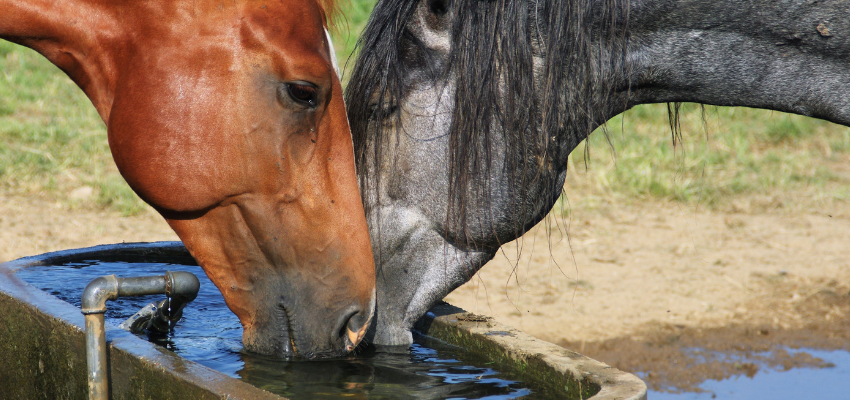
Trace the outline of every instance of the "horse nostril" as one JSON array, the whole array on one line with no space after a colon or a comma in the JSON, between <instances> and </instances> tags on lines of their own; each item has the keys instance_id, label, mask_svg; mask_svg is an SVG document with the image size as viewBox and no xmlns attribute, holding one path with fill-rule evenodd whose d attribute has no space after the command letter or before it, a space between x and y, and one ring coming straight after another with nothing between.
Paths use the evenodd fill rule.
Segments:
<instances>
[{"instance_id":1,"label":"horse nostril","mask_svg":"<svg viewBox=\"0 0 850 400\"><path fill-rule=\"evenodd\" d=\"M339 328L337 334L337 338L345 338L349 335L347 334L348 328L348 324L350 320L353 316L357 314L357 310L352 312L342 314L341 318L338 324Z\"/></svg>"},{"instance_id":2,"label":"horse nostril","mask_svg":"<svg viewBox=\"0 0 850 400\"><path fill-rule=\"evenodd\" d=\"M357 306L353 306L347 310L348 312L342 313L339 321L338 339L342 339L349 351L360 342L364 335L369 321L369 313Z\"/></svg>"}]
</instances>

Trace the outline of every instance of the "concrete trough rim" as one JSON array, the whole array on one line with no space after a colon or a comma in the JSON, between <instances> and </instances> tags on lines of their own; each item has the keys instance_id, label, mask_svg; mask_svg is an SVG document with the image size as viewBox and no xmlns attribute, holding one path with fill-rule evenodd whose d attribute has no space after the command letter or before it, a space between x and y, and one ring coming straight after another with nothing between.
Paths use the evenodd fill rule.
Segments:
<instances>
[{"instance_id":1,"label":"concrete trough rim","mask_svg":"<svg viewBox=\"0 0 850 400\"><path fill-rule=\"evenodd\" d=\"M415 325L417 331L455 345L462 346L472 340L492 347L487 354L500 353L499 357L526 365L532 363L552 372L548 379L572 380L593 383L600 390L592 396L592 400L646 400L647 389L644 382L634 375L616 369L598 361L537 338L497 322L489 317L472 314L443 302L435 307ZM132 257L153 262L180 259L188 263L195 262L181 242L141 242L103 245L77 249L64 250L26 257L0 264L0 294L11 297L24 304L28 304L39 312L84 335L84 319L79 309L21 280L15 274L19 269L76 260L112 258L116 260ZM140 360L149 367L168 373L183 383L193 386L213 398L240 399L284 399L276 395L192 361L111 325L107 324L107 338L111 358L120 353ZM529 380L535 380L535 376L529 376Z\"/></svg>"},{"instance_id":2,"label":"concrete trough rim","mask_svg":"<svg viewBox=\"0 0 850 400\"><path fill-rule=\"evenodd\" d=\"M591 400L644 400L648 397L646 383L634 375L617 369L606 364L549 342L537 338L511 327L495 321L492 317L477 315L446 303L442 303L432 308L416 325L415 329L419 332L433 336L454 335L456 341L464 341L457 334L468 335L482 342L489 342L493 344L488 353L496 359L500 358L492 352L502 352L501 356L523 364L535 363L544 365L553 372L568 378L572 377L578 381L587 381L599 387L599 391L590 397ZM528 380L538 380L533 376L522 376ZM538 382L543 386L552 382ZM457 333L445 333L447 329Z\"/></svg>"}]
</instances>

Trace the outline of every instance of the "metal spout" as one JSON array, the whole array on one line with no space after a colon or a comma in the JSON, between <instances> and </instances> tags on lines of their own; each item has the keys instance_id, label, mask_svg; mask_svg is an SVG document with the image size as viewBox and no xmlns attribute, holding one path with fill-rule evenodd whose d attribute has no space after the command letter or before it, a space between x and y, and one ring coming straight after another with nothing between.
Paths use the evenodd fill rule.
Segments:
<instances>
[{"instance_id":1,"label":"metal spout","mask_svg":"<svg viewBox=\"0 0 850 400\"><path fill-rule=\"evenodd\" d=\"M170 321L177 321L182 314L183 306L196 298L200 285L199 280L190 272L168 272L162 276L118 278L114 275L99 277L90 282L83 292L81 309L85 316L86 334L86 354L88 367L89 399L108 399L108 384L106 362L106 348L104 318L107 300L114 300L120 297L160 294L167 295L165 316L162 311L157 312L157 319L165 319L166 330ZM159 320L156 325L161 328L163 320ZM169 303L173 312L167 313Z\"/></svg>"},{"instance_id":2,"label":"metal spout","mask_svg":"<svg viewBox=\"0 0 850 400\"><path fill-rule=\"evenodd\" d=\"M199 283L194 275L186 273L176 273L170 275L170 279L166 283L166 292L167 298L156 303L150 303L125 321L120 324L119 328L135 333L140 333L146 330L162 333L168 333L171 328L182 316L182 312L185 305L194 300L197 295Z\"/></svg>"}]
</instances>

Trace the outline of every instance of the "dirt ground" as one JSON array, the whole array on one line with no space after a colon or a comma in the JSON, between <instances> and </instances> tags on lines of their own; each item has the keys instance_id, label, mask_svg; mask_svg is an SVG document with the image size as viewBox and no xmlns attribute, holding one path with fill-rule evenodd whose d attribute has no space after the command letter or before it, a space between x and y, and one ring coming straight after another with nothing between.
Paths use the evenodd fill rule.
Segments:
<instances>
[{"instance_id":1,"label":"dirt ground","mask_svg":"<svg viewBox=\"0 0 850 400\"><path fill-rule=\"evenodd\" d=\"M820 360L797 353L790 355L777 346L850 349L850 260L846 257L850 235L850 203L795 199L793 195L743 197L719 212L677 203L619 203L608 201L589 207L573 206L570 219L552 218L509 246L469 282L446 299L472 312L486 314L543 339L557 343L628 371L637 372L656 390L694 390L703 379L718 379L737 374L753 375L762 367L826 366ZM71 209L55 201L0 194L0 261L50 251L116 242L177 240L165 222L153 211L126 218L115 212L86 209ZM739 352L734 361L703 362L717 352ZM763 352L772 350L766 360Z\"/></svg>"},{"instance_id":2,"label":"dirt ground","mask_svg":"<svg viewBox=\"0 0 850 400\"><path fill-rule=\"evenodd\" d=\"M574 206L569 220L550 219L548 226L540 225L483 268L473 280L450 295L446 300L473 312L488 315L527 332L641 376L653 390L696 391L703 380L755 374L760 368L787 369L797 366L826 367L823 361L799 352L791 357L784 348L850 349L850 261L847 257L850 234L850 205L839 202L822 202L786 194L779 196L754 196L734 201L722 211L711 211L676 203L629 204L605 203L586 209Z\"/></svg>"},{"instance_id":3,"label":"dirt ground","mask_svg":"<svg viewBox=\"0 0 850 400\"><path fill-rule=\"evenodd\" d=\"M179 240L164 220L152 209L147 210L140 215L123 218L119 212L88 209L72 209L60 202L47 200L42 198L0 194L0 262L51 251L124 242L135 242Z\"/></svg>"}]
</instances>

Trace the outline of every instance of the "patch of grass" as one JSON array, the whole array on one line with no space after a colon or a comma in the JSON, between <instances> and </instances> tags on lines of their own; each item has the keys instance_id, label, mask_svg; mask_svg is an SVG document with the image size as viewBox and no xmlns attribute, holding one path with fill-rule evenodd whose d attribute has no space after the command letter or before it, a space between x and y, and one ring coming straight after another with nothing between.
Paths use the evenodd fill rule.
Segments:
<instances>
[{"instance_id":1,"label":"patch of grass","mask_svg":"<svg viewBox=\"0 0 850 400\"><path fill-rule=\"evenodd\" d=\"M129 188L125 181L119 176L110 175L95 183L98 192L97 203L122 211L123 215L131 215L140 213L145 209L145 205L139 199L134 192L125 190Z\"/></svg>"},{"instance_id":2,"label":"patch of grass","mask_svg":"<svg viewBox=\"0 0 850 400\"><path fill-rule=\"evenodd\" d=\"M584 280L579 280L575 281L570 281L567 286L574 289L581 290L591 290L594 288L592 284L588 281Z\"/></svg>"},{"instance_id":3,"label":"patch of grass","mask_svg":"<svg viewBox=\"0 0 850 400\"><path fill-rule=\"evenodd\" d=\"M348 74L344 73L351 70L354 60L356 42L366 25L369 16L375 4L375 0L350 0L342 4L344 8L331 31L337 56L342 72L342 80L344 84L348 81Z\"/></svg>"},{"instance_id":4,"label":"patch of grass","mask_svg":"<svg viewBox=\"0 0 850 400\"><path fill-rule=\"evenodd\" d=\"M571 154L569 164L571 183L583 183L592 192L601 195L635 199L662 199L718 207L738 195L760 194L788 190L804 190L835 192L826 196L836 199L842 198L850 177L832 171L832 163L846 162L850 149L850 128L811 118L756 109L705 106L704 112L698 105L685 104L681 111L682 140L674 145L668 123L666 105L642 105L613 119L607 124L608 135L596 131Z\"/></svg>"},{"instance_id":5,"label":"patch of grass","mask_svg":"<svg viewBox=\"0 0 850 400\"><path fill-rule=\"evenodd\" d=\"M0 147L0 190L27 195L40 195L62 200L69 204L68 195L75 188L86 185L96 187L106 181L123 181L113 163L108 146L105 126L86 96L63 72L33 51L6 41L0 41ZM83 206L112 207L126 214L136 213L144 209L144 203L124 184L113 188L112 193L128 200L121 203L110 202L101 194L83 202Z\"/></svg>"}]
</instances>

